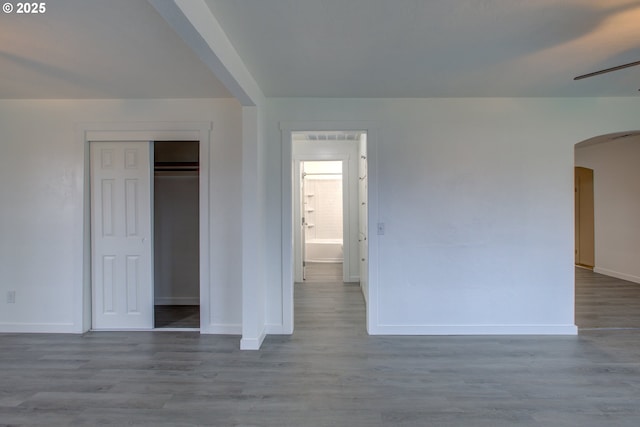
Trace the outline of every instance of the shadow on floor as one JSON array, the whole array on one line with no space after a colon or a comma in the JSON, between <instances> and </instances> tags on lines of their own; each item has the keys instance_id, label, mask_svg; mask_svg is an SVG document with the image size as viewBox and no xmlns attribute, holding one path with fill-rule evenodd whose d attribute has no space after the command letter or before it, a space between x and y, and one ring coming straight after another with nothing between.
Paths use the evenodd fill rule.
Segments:
<instances>
[{"instance_id":1,"label":"shadow on floor","mask_svg":"<svg viewBox=\"0 0 640 427\"><path fill-rule=\"evenodd\" d=\"M200 328L200 310L198 305L156 305L154 310L155 318L155 328Z\"/></svg>"}]
</instances>

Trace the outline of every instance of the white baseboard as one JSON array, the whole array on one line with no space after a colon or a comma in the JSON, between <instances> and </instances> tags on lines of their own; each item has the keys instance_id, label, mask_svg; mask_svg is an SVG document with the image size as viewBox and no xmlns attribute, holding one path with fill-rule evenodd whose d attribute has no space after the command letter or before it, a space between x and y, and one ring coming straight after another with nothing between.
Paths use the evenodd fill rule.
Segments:
<instances>
[{"instance_id":1,"label":"white baseboard","mask_svg":"<svg viewBox=\"0 0 640 427\"><path fill-rule=\"evenodd\" d=\"M266 336L266 327L259 335L258 337L242 337L240 344L240 350L259 350Z\"/></svg>"},{"instance_id":2,"label":"white baseboard","mask_svg":"<svg viewBox=\"0 0 640 427\"><path fill-rule=\"evenodd\" d=\"M347 282L345 283L359 283L360 281L360 277L358 276L349 276Z\"/></svg>"},{"instance_id":3,"label":"white baseboard","mask_svg":"<svg viewBox=\"0 0 640 427\"><path fill-rule=\"evenodd\" d=\"M550 325L377 325L374 331L368 332L372 335L577 335L578 331L577 326L570 324L566 324L556 325L552 324Z\"/></svg>"},{"instance_id":4,"label":"white baseboard","mask_svg":"<svg viewBox=\"0 0 640 427\"><path fill-rule=\"evenodd\" d=\"M210 324L208 325L201 325L200 330L201 334L208 334L231 335L242 335L242 328L241 324Z\"/></svg>"},{"instance_id":5,"label":"white baseboard","mask_svg":"<svg viewBox=\"0 0 640 427\"><path fill-rule=\"evenodd\" d=\"M593 272L616 278L636 283L640 284L640 277L623 273L618 272L604 268L594 267Z\"/></svg>"},{"instance_id":6,"label":"white baseboard","mask_svg":"<svg viewBox=\"0 0 640 427\"><path fill-rule=\"evenodd\" d=\"M155 305L200 305L200 299L197 297L157 297L153 300Z\"/></svg>"},{"instance_id":7,"label":"white baseboard","mask_svg":"<svg viewBox=\"0 0 640 427\"><path fill-rule=\"evenodd\" d=\"M267 324L265 328L266 332L266 334L271 335L291 335L289 334L284 332L284 328L282 324Z\"/></svg>"},{"instance_id":8,"label":"white baseboard","mask_svg":"<svg viewBox=\"0 0 640 427\"><path fill-rule=\"evenodd\" d=\"M60 333L77 334L81 333L77 329L73 323L45 323L41 324L31 323L0 323L0 333Z\"/></svg>"}]
</instances>

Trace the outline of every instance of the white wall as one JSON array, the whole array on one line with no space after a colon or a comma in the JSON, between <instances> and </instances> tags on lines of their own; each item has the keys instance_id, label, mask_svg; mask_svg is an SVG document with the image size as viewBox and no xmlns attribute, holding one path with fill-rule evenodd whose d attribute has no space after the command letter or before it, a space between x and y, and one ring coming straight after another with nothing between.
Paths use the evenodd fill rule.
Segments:
<instances>
[{"instance_id":1,"label":"white wall","mask_svg":"<svg viewBox=\"0 0 640 427\"><path fill-rule=\"evenodd\" d=\"M80 332L83 325L77 325L73 290L80 287L76 282L83 280L83 241L81 228L76 224L83 221L84 147L79 143L74 127L80 123L99 122L142 122L212 121L210 164L210 238L212 245L210 252L211 320L207 327L239 333L241 320L241 225L238 219L241 215L241 110L236 100L0 100L0 194L2 202L0 215L0 331ZM16 304L6 304L7 290L16 290Z\"/></svg>"},{"instance_id":2,"label":"white wall","mask_svg":"<svg viewBox=\"0 0 640 427\"><path fill-rule=\"evenodd\" d=\"M595 258L596 263L594 271L604 274L640 283L640 138L628 138L608 142L576 147L575 154L576 165L594 169Z\"/></svg>"},{"instance_id":3,"label":"white wall","mask_svg":"<svg viewBox=\"0 0 640 427\"><path fill-rule=\"evenodd\" d=\"M638 128L640 100L636 98L568 99L408 99L398 100L270 99L264 117L259 116L258 188L256 198L261 220L255 273L260 282L266 278L268 288L260 290L258 306L266 311L267 329L275 333L287 315L282 306L282 201L282 161L280 121L374 121L378 123L377 139L369 144L369 176L377 176L368 196L375 198L377 209L370 213L369 223L385 222L387 234L375 237L370 261L378 272L370 281L378 312L369 320L370 333L573 333L573 184L574 144L596 135ZM84 147L78 146L74 126L85 122L190 121L212 120L211 179L211 323L237 330L241 320L241 191L241 109L234 100L1 100L0 105L0 331L77 331L73 290L82 279L83 241L77 222L83 219ZM16 289L16 304L6 304L6 291Z\"/></svg>"},{"instance_id":4,"label":"white wall","mask_svg":"<svg viewBox=\"0 0 640 427\"><path fill-rule=\"evenodd\" d=\"M595 135L638 127L640 100L635 98L577 99L403 99L399 100L269 99L267 112L268 178L268 240L274 248L288 243L282 241L282 160L280 123L323 121L375 121L378 125L377 139L368 141L370 154L374 151L376 162L369 162L370 196L377 198L375 211L369 210L369 223L385 222L386 234L369 240L374 247L369 261L379 273L370 279L370 305L378 308L368 321L369 333L430 334L465 333L575 333L574 318L573 228L573 144ZM282 321L281 253L272 250L268 255L268 320L274 332Z\"/></svg>"},{"instance_id":5,"label":"white wall","mask_svg":"<svg viewBox=\"0 0 640 427\"><path fill-rule=\"evenodd\" d=\"M239 347L244 350L258 350L267 334L266 313L266 300L268 291L266 287L266 254L274 249L269 247L265 237L268 227L265 216L265 211L268 198L265 189L265 183L266 165L265 160L266 148L264 144L265 125L263 108L259 106L242 106L242 113L242 218L242 261L243 265L242 278L243 287L242 310L242 336Z\"/></svg>"}]
</instances>

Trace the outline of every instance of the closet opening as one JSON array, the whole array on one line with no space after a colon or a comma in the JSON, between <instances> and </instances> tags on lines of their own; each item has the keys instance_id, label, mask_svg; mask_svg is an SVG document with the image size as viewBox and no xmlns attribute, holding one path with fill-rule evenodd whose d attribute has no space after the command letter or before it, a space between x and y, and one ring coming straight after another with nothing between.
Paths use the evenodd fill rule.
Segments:
<instances>
[{"instance_id":1,"label":"closet opening","mask_svg":"<svg viewBox=\"0 0 640 427\"><path fill-rule=\"evenodd\" d=\"M154 327L162 329L196 329L200 327L199 226L199 141L155 141L153 145L154 175L152 192L153 196L154 276Z\"/></svg>"}]
</instances>

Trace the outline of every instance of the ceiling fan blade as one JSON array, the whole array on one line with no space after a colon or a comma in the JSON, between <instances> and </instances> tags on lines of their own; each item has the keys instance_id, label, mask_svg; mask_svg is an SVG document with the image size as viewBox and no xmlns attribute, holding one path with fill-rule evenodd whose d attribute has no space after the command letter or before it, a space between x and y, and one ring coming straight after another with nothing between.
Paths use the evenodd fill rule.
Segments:
<instances>
[{"instance_id":1,"label":"ceiling fan blade","mask_svg":"<svg viewBox=\"0 0 640 427\"><path fill-rule=\"evenodd\" d=\"M630 63L621 65L605 69L590 73L578 76L573 79L574 80L579 80L590 77L610 72L615 71L634 66L640 65L640 61Z\"/></svg>"}]
</instances>

